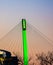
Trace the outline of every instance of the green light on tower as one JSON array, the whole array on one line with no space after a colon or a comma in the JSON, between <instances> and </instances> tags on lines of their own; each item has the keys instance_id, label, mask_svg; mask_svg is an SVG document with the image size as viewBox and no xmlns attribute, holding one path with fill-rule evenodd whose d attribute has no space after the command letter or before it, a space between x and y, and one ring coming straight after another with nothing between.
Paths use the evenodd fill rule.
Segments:
<instances>
[{"instance_id":1,"label":"green light on tower","mask_svg":"<svg viewBox=\"0 0 53 65\"><path fill-rule=\"evenodd\" d=\"M28 65L28 46L27 41L27 37L26 24L26 20L24 19L22 19L22 34L23 46L23 53L24 65Z\"/></svg>"},{"instance_id":2,"label":"green light on tower","mask_svg":"<svg viewBox=\"0 0 53 65\"><path fill-rule=\"evenodd\" d=\"M22 19L22 30L26 30L26 20L24 19Z\"/></svg>"}]
</instances>

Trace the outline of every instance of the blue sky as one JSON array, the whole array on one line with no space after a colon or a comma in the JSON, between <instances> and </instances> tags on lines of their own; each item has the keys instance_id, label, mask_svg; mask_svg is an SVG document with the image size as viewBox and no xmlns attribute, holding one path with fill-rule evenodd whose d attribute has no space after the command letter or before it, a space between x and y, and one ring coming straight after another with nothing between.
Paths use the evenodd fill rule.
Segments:
<instances>
[{"instance_id":1,"label":"blue sky","mask_svg":"<svg viewBox=\"0 0 53 65\"><path fill-rule=\"evenodd\" d=\"M0 37L2 37L4 35L11 29L19 22L20 22L22 18L26 18L28 22L29 22L33 25L38 29L52 40L53 40L52 37L53 39L53 0L0 0Z\"/></svg>"}]
</instances>

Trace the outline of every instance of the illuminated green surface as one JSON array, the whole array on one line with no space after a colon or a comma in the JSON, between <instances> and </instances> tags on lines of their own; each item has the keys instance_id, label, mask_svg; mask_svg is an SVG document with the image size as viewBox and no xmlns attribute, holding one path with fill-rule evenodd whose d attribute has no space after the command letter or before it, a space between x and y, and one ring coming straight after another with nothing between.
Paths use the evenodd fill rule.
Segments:
<instances>
[{"instance_id":1,"label":"illuminated green surface","mask_svg":"<svg viewBox=\"0 0 53 65\"><path fill-rule=\"evenodd\" d=\"M22 27L22 34L23 42L23 53L24 65L28 65L28 49L27 38L27 34L26 30L25 30L24 31ZM25 22L27 21L23 20L22 23L22 25L24 25L23 27L26 28L25 26L26 26L26 24L26 23L23 24L24 21Z\"/></svg>"},{"instance_id":2,"label":"illuminated green surface","mask_svg":"<svg viewBox=\"0 0 53 65\"><path fill-rule=\"evenodd\" d=\"M23 24L23 28L26 28L26 25L24 20Z\"/></svg>"}]
</instances>

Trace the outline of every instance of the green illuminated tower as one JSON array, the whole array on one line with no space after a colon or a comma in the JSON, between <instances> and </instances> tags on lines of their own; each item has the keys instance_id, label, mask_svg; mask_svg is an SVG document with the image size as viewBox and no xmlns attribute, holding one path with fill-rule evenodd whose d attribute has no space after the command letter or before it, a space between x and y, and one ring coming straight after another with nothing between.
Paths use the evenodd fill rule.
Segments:
<instances>
[{"instance_id":1,"label":"green illuminated tower","mask_svg":"<svg viewBox=\"0 0 53 65\"><path fill-rule=\"evenodd\" d=\"M28 65L28 46L27 41L27 37L26 24L26 20L24 19L22 19L22 34L23 46L23 53L24 65Z\"/></svg>"}]
</instances>

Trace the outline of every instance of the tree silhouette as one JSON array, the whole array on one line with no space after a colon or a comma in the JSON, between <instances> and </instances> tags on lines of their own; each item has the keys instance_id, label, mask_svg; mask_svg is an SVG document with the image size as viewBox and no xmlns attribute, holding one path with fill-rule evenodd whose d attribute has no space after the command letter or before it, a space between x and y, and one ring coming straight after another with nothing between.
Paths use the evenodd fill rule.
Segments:
<instances>
[{"instance_id":1,"label":"tree silhouette","mask_svg":"<svg viewBox=\"0 0 53 65\"><path fill-rule=\"evenodd\" d=\"M39 60L40 64L41 65L53 65L53 52L49 52L46 54L43 53L35 55L37 56L37 60Z\"/></svg>"}]
</instances>

